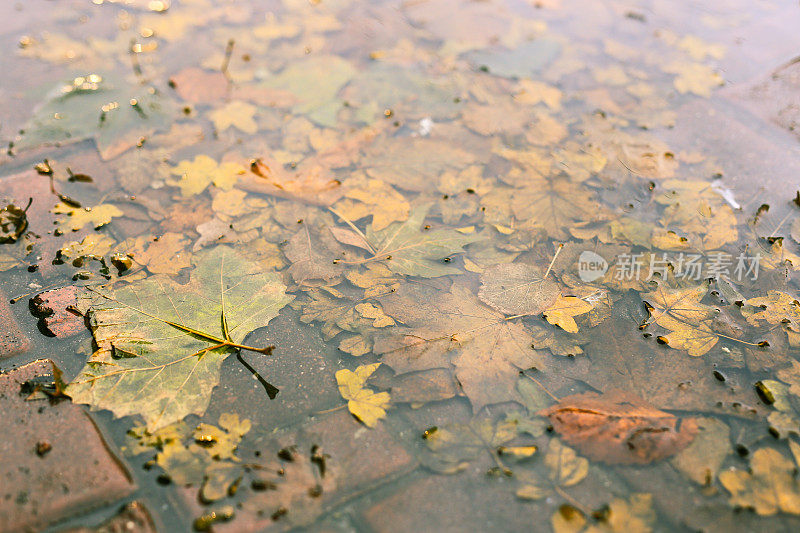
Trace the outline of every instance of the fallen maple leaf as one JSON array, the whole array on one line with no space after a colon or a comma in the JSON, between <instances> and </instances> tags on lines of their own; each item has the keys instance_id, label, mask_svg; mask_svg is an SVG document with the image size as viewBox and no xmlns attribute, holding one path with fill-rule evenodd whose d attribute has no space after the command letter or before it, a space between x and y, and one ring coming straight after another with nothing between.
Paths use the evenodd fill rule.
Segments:
<instances>
[{"instance_id":1,"label":"fallen maple leaf","mask_svg":"<svg viewBox=\"0 0 800 533\"><path fill-rule=\"evenodd\" d=\"M310 168L300 167L293 172L287 171L279 162L267 157L262 157L251 162L250 172L239 179L238 186L247 191L296 200L315 205L330 205L337 201L345 193L339 180L332 177L324 168L315 165Z\"/></svg>"},{"instance_id":2,"label":"fallen maple leaf","mask_svg":"<svg viewBox=\"0 0 800 533\"><path fill-rule=\"evenodd\" d=\"M710 323L717 313L714 308L700 302L707 293L707 285L703 284L695 287L676 289L669 289L659 286L655 291L641 295L643 300L648 304L649 317L646 324L654 322L671 332L659 339L676 349L686 349L691 356L699 356L708 352L717 342L720 335L711 329Z\"/></svg>"},{"instance_id":3,"label":"fallen maple leaf","mask_svg":"<svg viewBox=\"0 0 800 533\"><path fill-rule=\"evenodd\" d=\"M351 413L369 427L375 427L380 419L384 417L390 402L389 393L383 392L377 393L365 386L367 380L375 371L381 363L358 366L354 372L344 368L336 372L336 378L342 398L348 401L348 408Z\"/></svg>"},{"instance_id":4,"label":"fallen maple leaf","mask_svg":"<svg viewBox=\"0 0 800 533\"><path fill-rule=\"evenodd\" d=\"M519 371L534 367L544 371L548 366L548 359L531 347L533 339L523 325L482 304L466 286L454 285L449 289L439 290L421 284L402 285L398 291L380 298L383 310L398 322L406 326L391 328L385 336L376 339L374 352L383 354L383 361L399 373L434 368L455 368L455 375L476 412L486 405L516 400L519 396L516 387Z\"/></svg>"},{"instance_id":5,"label":"fallen maple leaf","mask_svg":"<svg viewBox=\"0 0 800 533\"><path fill-rule=\"evenodd\" d=\"M78 231L87 225L91 225L96 229L110 222L115 217L119 217L123 215L122 211L114 205L108 204L102 204L91 207L75 207L60 201L52 211L56 214L63 214L68 216L59 222L59 229L63 231Z\"/></svg>"},{"instance_id":6,"label":"fallen maple leaf","mask_svg":"<svg viewBox=\"0 0 800 533\"><path fill-rule=\"evenodd\" d=\"M735 505L755 510L760 516L771 515L781 512L800 514L800 484L796 475L797 465L785 457L777 450L770 448L761 448L754 453L750 461L750 471L735 469L727 470L719 474L720 483L731 493L730 503Z\"/></svg>"},{"instance_id":7,"label":"fallen maple leaf","mask_svg":"<svg viewBox=\"0 0 800 533\"><path fill-rule=\"evenodd\" d=\"M271 348L256 349L241 344L250 332L267 324L293 297L285 294L285 287L277 273L262 273L260 264L248 262L221 245L194 257L195 269L188 284L180 285L165 275L156 275L115 289L89 289L91 329L98 348L66 390L75 402L113 411L117 416L142 415L151 431L178 421L190 414L203 414L219 377L220 366L226 357L240 349L249 349L267 353Z\"/></svg>"},{"instance_id":8,"label":"fallen maple leaf","mask_svg":"<svg viewBox=\"0 0 800 533\"><path fill-rule=\"evenodd\" d=\"M552 324L560 327L566 331L572 333L578 333L578 326L573 317L590 312L593 308L591 304L580 298L569 296L560 296L551 306L544 310L544 315L548 322Z\"/></svg>"}]
</instances>

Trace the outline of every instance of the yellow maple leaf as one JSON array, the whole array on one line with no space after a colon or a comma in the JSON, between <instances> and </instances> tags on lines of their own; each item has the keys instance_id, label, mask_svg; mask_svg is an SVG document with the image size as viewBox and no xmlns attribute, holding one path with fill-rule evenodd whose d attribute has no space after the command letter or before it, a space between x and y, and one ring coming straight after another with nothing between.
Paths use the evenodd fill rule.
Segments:
<instances>
[{"instance_id":1,"label":"yellow maple leaf","mask_svg":"<svg viewBox=\"0 0 800 533\"><path fill-rule=\"evenodd\" d=\"M245 133L255 134L259 129L254 117L257 110L257 106L238 100L234 100L222 107L214 110L209 113L209 117L219 132L224 131L231 127L234 127Z\"/></svg>"},{"instance_id":2,"label":"yellow maple leaf","mask_svg":"<svg viewBox=\"0 0 800 533\"><path fill-rule=\"evenodd\" d=\"M725 46L720 44L712 44L692 35L687 35L680 40L677 44L678 47L688 53L694 60L701 60L708 56L718 60L725 56Z\"/></svg>"},{"instance_id":3,"label":"yellow maple leaf","mask_svg":"<svg viewBox=\"0 0 800 533\"><path fill-rule=\"evenodd\" d=\"M593 309L591 304L580 298L569 296L559 296L558 300L552 305L544 311L544 316L550 324L556 325L568 332L573 333L578 333L578 326L573 317L587 313Z\"/></svg>"},{"instance_id":4,"label":"yellow maple leaf","mask_svg":"<svg viewBox=\"0 0 800 533\"><path fill-rule=\"evenodd\" d=\"M687 350L690 356L699 356L705 354L717 343L719 335L711 329L709 322L716 316L716 309L700 302L707 292L706 284L700 286L681 289L668 289L661 287L652 292L642 295L642 299L648 304L649 317L646 324L653 322L671 331L665 336L659 338L673 348Z\"/></svg>"},{"instance_id":5,"label":"yellow maple leaf","mask_svg":"<svg viewBox=\"0 0 800 533\"><path fill-rule=\"evenodd\" d=\"M365 387L366 381L382 363L375 363L357 367L355 371L344 369L337 371L335 375L341 396L348 401L348 408L351 413L369 427L374 427L380 419L384 417L390 402L389 393L383 392L377 393L370 389Z\"/></svg>"},{"instance_id":6,"label":"yellow maple leaf","mask_svg":"<svg viewBox=\"0 0 800 533\"><path fill-rule=\"evenodd\" d=\"M131 251L136 262L147 267L151 273L177 274L180 270L191 266L191 254L187 249L190 242L182 233L169 232L162 235L156 241L151 238L139 237L134 244Z\"/></svg>"},{"instance_id":7,"label":"yellow maple leaf","mask_svg":"<svg viewBox=\"0 0 800 533\"><path fill-rule=\"evenodd\" d=\"M90 223L96 229L110 222L114 217L118 217L123 215L122 211L115 206L108 204L102 204L91 207L74 207L60 201L53 209L53 213L68 215L58 223L60 231L78 231Z\"/></svg>"},{"instance_id":8,"label":"yellow maple leaf","mask_svg":"<svg viewBox=\"0 0 800 533\"><path fill-rule=\"evenodd\" d=\"M757 327L763 322L775 326L779 325L787 334L791 346L797 346L800 342L800 302L789 294L779 291L770 290L767 296L748 299L741 311L749 323Z\"/></svg>"},{"instance_id":9,"label":"yellow maple leaf","mask_svg":"<svg viewBox=\"0 0 800 533\"><path fill-rule=\"evenodd\" d=\"M615 498L610 502L605 513L601 516L593 517L597 524L592 523L583 512L569 504L563 505L551 516L551 525L555 533L650 533L653 529L653 525L656 519L656 514L652 507L652 495L644 493L631 494L630 499Z\"/></svg>"},{"instance_id":10,"label":"yellow maple leaf","mask_svg":"<svg viewBox=\"0 0 800 533\"><path fill-rule=\"evenodd\" d=\"M245 174L246 169L237 163L227 162L217 163L213 158L202 154L195 157L193 161L185 160L180 161L178 165L171 170L172 174L181 176L180 180L170 182L170 184L181 188L182 195L186 197L202 193L211 183L224 190L230 190L237 181L239 176Z\"/></svg>"}]
</instances>

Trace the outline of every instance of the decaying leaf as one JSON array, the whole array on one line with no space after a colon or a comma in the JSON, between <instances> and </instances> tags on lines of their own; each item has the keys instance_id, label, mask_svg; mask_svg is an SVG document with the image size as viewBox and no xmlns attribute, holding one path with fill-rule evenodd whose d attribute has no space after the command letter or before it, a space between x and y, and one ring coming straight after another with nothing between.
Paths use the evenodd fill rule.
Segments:
<instances>
[{"instance_id":1,"label":"decaying leaf","mask_svg":"<svg viewBox=\"0 0 800 533\"><path fill-rule=\"evenodd\" d=\"M201 193L212 183L223 190L229 190L245 172L245 168L236 163L228 162L217 163L213 158L205 155L198 155L192 161L184 160L171 170L173 175L180 176L180 179L171 183L181 189L183 196L187 197Z\"/></svg>"},{"instance_id":2,"label":"decaying leaf","mask_svg":"<svg viewBox=\"0 0 800 533\"><path fill-rule=\"evenodd\" d=\"M438 471L446 473L454 473L462 470L479 457L486 454L496 458L498 447L513 439L517 435L516 422L509 420L495 422L485 417L475 419L465 424L455 424L445 427L428 429L423 436L428 447L432 453L432 457L428 462L431 467Z\"/></svg>"},{"instance_id":3,"label":"decaying leaf","mask_svg":"<svg viewBox=\"0 0 800 533\"><path fill-rule=\"evenodd\" d=\"M770 290L766 296L753 298L746 300L747 306L742 308L742 313L750 324L757 326L764 323L775 326L779 325L787 333L791 346L797 346L800 342L800 302L795 298L785 292Z\"/></svg>"},{"instance_id":4,"label":"decaying leaf","mask_svg":"<svg viewBox=\"0 0 800 533\"><path fill-rule=\"evenodd\" d=\"M113 411L116 416L142 415L150 432L193 414L202 414L208 405L213 387L218 383L220 365L226 357L243 346L244 339L254 329L265 326L291 299L277 273L261 273L259 264L249 263L222 245L195 256L191 281L183 286L166 276L154 276L117 288L90 289L91 306L89 312L94 339L99 349L92 355L81 372L70 384L67 391L74 401ZM265 354L270 350L258 348Z\"/></svg>"},{"instance_id":5,"label":"decaying leaf","mask_svg":"<svg viewBox=\"0 0 800 533\"><path fill-rule=\"evenodd\" d=\"M16 242L26 230L28 226L26 210L22 209L12 203L4 206L0 211L0 244L8 244Z\"/></svg>"},{"instance_id":6,"label":"decaying leaf","mask_svg":"<svg viewBox=\"0 0 800 533\"><path fill-rule=\"evenodd\" d=\"M522 325L483 305L468 288L454 284L447 293L419 284L401 286L401 289L380 299L384 311L405 327L396 327L377 339L374 351L383 355L381 359L398 373L435 368L455 368L455 375L476 412L486 405L519 399L516 384L520 370L535 367L543 370L548 367L548 361L542 354L531 347L532 338Z\"/></svg>"},{"instance_id":7,"label":"decaying leaf","mask_svg":"<svg viewBox=\"0 0 800 533\"><path fill-rule=\"evenodd\" d=\"M408 218L410 207L408 201L390 186L379 180L369 180L361 187L349 188L345 194L345 198L339 201L335 206L336 212L353 221L372 215L372 226L374 230L379 231L384 229L393 222L402 222Z\"/></svg>"},{"instance_id":8,"label":"decaying leaf","mask_svg":"<svg viewBox=\"0 0 800 533\"><path fill-rule=\"evenodd\" d=\"M451 255L461 252L465 246L477 240L476 236L463 234L451 229L438 228L433 230L423 226L430 205L414 209L405 222L396 222L381 230L376 230L373 226L368 227L365 236L376 252L367 261L381 261L391 270L399 274L420 276L430 278L460 273L460 269L448 264Z\"/></svg>"},{"instance_id":9,"label":"decaying leaf","mask_svg":"<svg viewBox=\"0 0 800 533\"><path fill-rule=\"evenodd\" d=\"M712 484L722 465L727 456L732 452L729 427L722 421L712 418L697 418L698 433L692 443L673 457L671 461L679 470L696 483L703 486L708 486Z\"/></svg>"},{"instance_id":10,"label":"decaying leaf","mask_svg":"<svg viewBox=\"0 0 800 533\"><path fill-rule=\"evenodd\" d=\"M136 262L146 267L152 274L177 274L183 269L191 266L191 254L188 249L189 241L182 233L168 232L155 239L137 239L131 250L131 254Z\"/></svg>"},{"instance_id":11,"label":"decaying leaf","mask_svg":"<svg viewBox=\"0 0 800 533\"><path fill-rule=\"evenodd\" d=\"M263 157L251 162L251 172L239 178L239 187L248 191L301 201L314 205L330 205L337 201L344 193L340 181L334 178L327 169L316 166L287 170L277 161L270 158Z\"/></svg>"},{"instance_id":12,"label":"decaying leaf","mask_svg":"<svg viewBox=\"0 0 800 533\"><path fill-rule=\"evenodd\" d=\"M541 499L554 494L559 488L574 486L581 482L587 475L589 471L589 461L579 455L571 448L554 438L550 442L544 458L544 462L546 469L546 477L526 472L520 474L522 484L516 491L517 496L522 499L533 500Z\"/></svg>"},{"instance_id":13,"label":"decaying leaf","mask_svg":"<svg viewBox=\"0 0 800 533\"><path fill-rule=\"evenodd\" d=\"M480 299L492 307L506 314L515 315L537 315L555 303L559 296L560 291L557 283L543 278L541 271L535 266L519 263L497 265L486 270L481 275L481 286L479 294Z\"/></svg>"},{"instance_id":14,"label":"decaying leaf","mask_svg":"<svg viewBox=\"0 0 800 533\"><path fill-rule=\"evenodd\" d=\"M61 84L51 92L24 129L24 133L15 144L16 149L22 150L42 145L63 142L74 142L93 137L103 159L111 159L133 146L146 134L168 127L175 105L154 87L144 86L128 87L125 83L95 74L77 77L67 83Z\"/></svg>"},{"instance_id":15,"label":"decaying leaf","mask_svg":"<svg viewBox=\"0 0 800 533\"><path fill-rule=\"evenodd\" d=\"M556 432L567 442L575 446L584 454L592 459L614 464L644 464L663 459L677 453L691 443L698 431L697 421L693 419L681 419L652 407L640 398L618 392L610 392L603 395L585 393L564 398L557 404L539 413L549 418Z\"/></svg>"},{"instance_id":16,"label":"decaying leaf","mask_svg":"<svg viewBox=\"0 0 800 533\"><path fill-rule=\"evenodd\" d=\"M652 506L653 494L634 493L627 500L622 498L614 498L602 512L588 518L583 512L568 504L564 504L551 516L551 523L554 533L651 533L656 520L656 514Z\"/></svg>"},{"instance_id":17,"label":"decaying leaf","mask_svg":"<svg viewBox=\"0 0 800 533\"><path fill-rule=\"evenodd\" d=\"M218 131L222 132L229 128L233 127L245 133L253 134L258 131L258 125L255 119L255 114L257 110L256 106L238 100L234 100L217 109L210 112L209 117Z\"/></svg>"}]
</instances>

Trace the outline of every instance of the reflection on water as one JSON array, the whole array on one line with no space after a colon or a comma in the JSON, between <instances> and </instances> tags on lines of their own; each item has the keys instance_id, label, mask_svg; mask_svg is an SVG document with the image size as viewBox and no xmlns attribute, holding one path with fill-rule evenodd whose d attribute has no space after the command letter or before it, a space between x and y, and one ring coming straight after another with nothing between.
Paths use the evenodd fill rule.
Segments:
<instances>
[{"instance_id":1,"label":"reflection on water","mask_svg":"<svg viewBox=\"0 0 800 533\"><path fill-rule=\"evenodd\" d=\"M96 409L92 416L134 473L138 500L159 529L263 530L308 526L347 530L470 530L641 531L682 529L797 529L800 456L800 307L795 269L800 267L800 200L795 199L798 154L798 7L794 1L728 3L415 0L406 2L307 1L255 2L98 0L4 5L3 139L0 280L7 295L47 292L34 303L40 320L14 308L34 347L1 363L5 369L49 354L69 384L36 388L36 397L64 395ZM111 509L69 523L97 525Z\"/></svg>"}]
</instances>

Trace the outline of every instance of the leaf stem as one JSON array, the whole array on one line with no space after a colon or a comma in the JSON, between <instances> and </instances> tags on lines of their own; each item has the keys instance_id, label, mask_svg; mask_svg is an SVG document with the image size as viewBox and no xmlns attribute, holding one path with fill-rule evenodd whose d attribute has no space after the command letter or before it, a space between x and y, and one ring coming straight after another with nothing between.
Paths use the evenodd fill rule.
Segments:
<instances>
[{"instance_id":1,"label":"leaf stem","mask_svg":"<svg viewBox=\"0 0 800 533\"><path fill-rule=\"evenodd\" d=\"M542 280L546 279L552 268L557 258L564 246L563 242L558 247L557 251L555 252L554 256L549 265L545 273L542 278Z\"/></svg>"}]
</instances>

